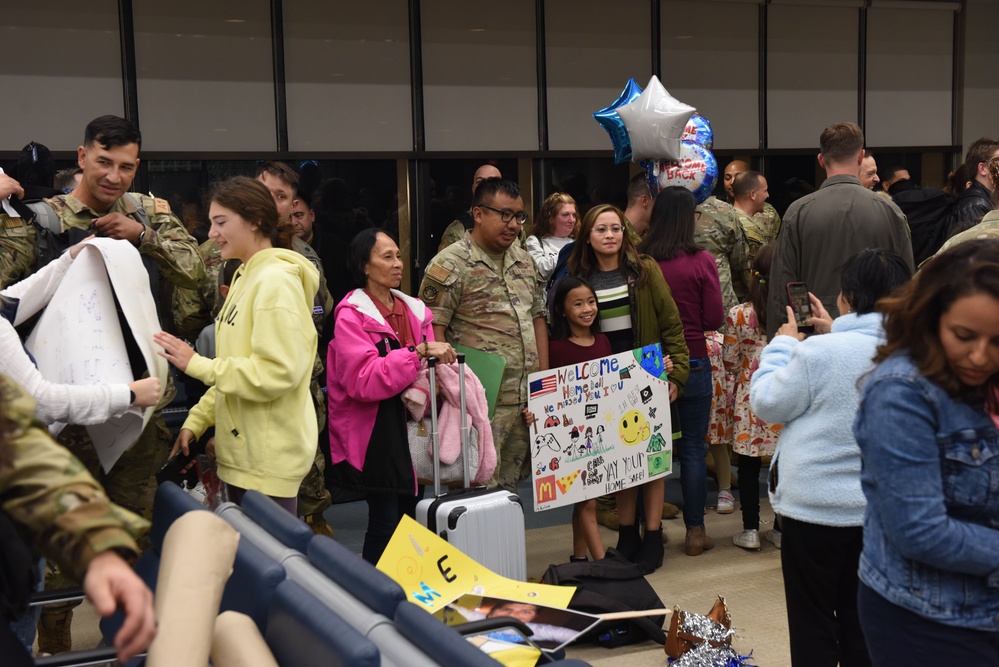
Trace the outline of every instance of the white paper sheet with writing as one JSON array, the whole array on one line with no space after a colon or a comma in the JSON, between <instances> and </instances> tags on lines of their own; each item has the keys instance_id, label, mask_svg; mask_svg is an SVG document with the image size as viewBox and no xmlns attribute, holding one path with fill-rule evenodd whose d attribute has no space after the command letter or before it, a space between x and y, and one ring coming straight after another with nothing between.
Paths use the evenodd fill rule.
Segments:
<instances>
[{"instance_id":1,"label":"white paper sheet with writing","mask_svg":"<svg viewBox=\"0 0 999 667\"><path fill-rule=\"evenodd\" d=\"M128 241L98 238L88 241L72 264L25 344L35 358L40 372L49 381L66 384L89 385L104 383L129 383L136 379L126 351L126 337L119 322L115 297L151 375L158 376L165 388L169 369L166 360L158 355L152 337L160 328L146 270L136 249ZM121 455L134 444L151 417L153 410L132 407L123 415L103 424L86 426L104 471L109 471ZM57 424L51 429L56 433L65 425Z\"/></svg>"}]
</instances>

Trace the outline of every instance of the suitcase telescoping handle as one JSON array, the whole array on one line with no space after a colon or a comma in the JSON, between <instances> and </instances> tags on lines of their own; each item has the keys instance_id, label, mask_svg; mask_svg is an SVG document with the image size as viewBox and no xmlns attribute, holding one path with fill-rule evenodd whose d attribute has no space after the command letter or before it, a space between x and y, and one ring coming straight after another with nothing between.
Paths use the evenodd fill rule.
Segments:
<instances>
[{"instance_id":1,"label":"suitcase telescoping handle","mask_svg":"<svg viewBox=\"0 0 999 667\"><path fill-rule=\"evenodd\" d=\"M440 460L440 448L437 416L436 367L439 360L435 357L428 357L428 364L430 391L431 435L433 462L433 471L434 493L435 497L441 497ZM468 446L469 427L467 423L465 385L465 353L458 353L457 358L459 369L460 392L461 428L461 454L463 458L463 465L464 485L466 489L470 484L470 469L469 458L466 451Z\"/></svg>"}]
</instances>

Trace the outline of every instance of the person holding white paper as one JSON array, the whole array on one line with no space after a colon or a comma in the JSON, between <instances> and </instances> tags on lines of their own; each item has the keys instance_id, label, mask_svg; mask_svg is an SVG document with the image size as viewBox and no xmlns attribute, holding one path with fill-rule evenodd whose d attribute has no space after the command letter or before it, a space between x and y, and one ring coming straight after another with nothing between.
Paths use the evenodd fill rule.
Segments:
<instances>
[{"instance_id":1,"label":"person holding white paper","mask_svg":"<svg viewBox=\"0 0 999 667\"><path fill-rule=\"evenodd\" d=\"M149 377L126 384L107 384L79 385L55 383L44 378L24 348L15 328L32 317L47 305L73 261L82 250L84 242L71 248L60 258L23 280L4 289L0 294L2 298L2 315L0 323L0 372L10 377L27 390L37 403L36 416L41 422L47 425L57 422L86 425L103 423L126 412L132 406L144 408L155 405L160 396L160 381L158 377Z\"/></svg>"}]
</instances>

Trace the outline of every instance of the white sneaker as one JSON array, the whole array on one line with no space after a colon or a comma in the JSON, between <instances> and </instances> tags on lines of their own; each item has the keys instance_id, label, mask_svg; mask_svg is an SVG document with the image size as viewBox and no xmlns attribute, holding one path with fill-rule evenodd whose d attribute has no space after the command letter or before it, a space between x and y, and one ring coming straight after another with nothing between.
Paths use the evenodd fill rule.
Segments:
<instances>
[{"instance_id":1,"label":"white sneaker","mask_svg":"<svg viewBox=\"0 0 999 667\"><path fill-rule=\"evenodd\" d=\"M716 512L719 514L729 514L734 512L734 498L729 490L720 490L718 494Z\"/></svg>"},{"instance_id":2,"label":"white sneaker","mask_svg":"<svg viewBox=\"0 0 999 667\"><path fill-rule=\"evenodd\" d=\"M761 550L761 543L759 537L759 531L756 529L745 529L743 532L737 535L732 538L735 545L745 549L757 550Z\"/></svg>"},{"instance_id":3,"label":"white sneaker","mask_svg":"<svg viewBox=\"0 0 999 667\"><path fill-rule=\"evenodd\" d=\"M781 549L781 531L774 529L772 529L765 534L765 539L773 544L777 549Z\"/></svg>"}]
</instances>

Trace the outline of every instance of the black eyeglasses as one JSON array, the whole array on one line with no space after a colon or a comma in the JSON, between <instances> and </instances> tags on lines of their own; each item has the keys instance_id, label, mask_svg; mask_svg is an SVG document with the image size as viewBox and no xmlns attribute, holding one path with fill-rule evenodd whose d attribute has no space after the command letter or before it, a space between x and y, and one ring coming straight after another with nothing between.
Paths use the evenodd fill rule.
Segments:
<instances>
[{"instance_id":1,"label":"black eyeglasses","mask_svg":"<svg viewBox=\"0 0 999 667\"><path fill-rule=\"evenodd\" d=\"M509 223L512 221L516 220L517 224L521 226L525 224L528 218L528 214L524 211L517 212L507 209L499 209L488 205L480 204L478 207L487 209L498 213L504 223Z\"/></svg>"}]
</instances>

